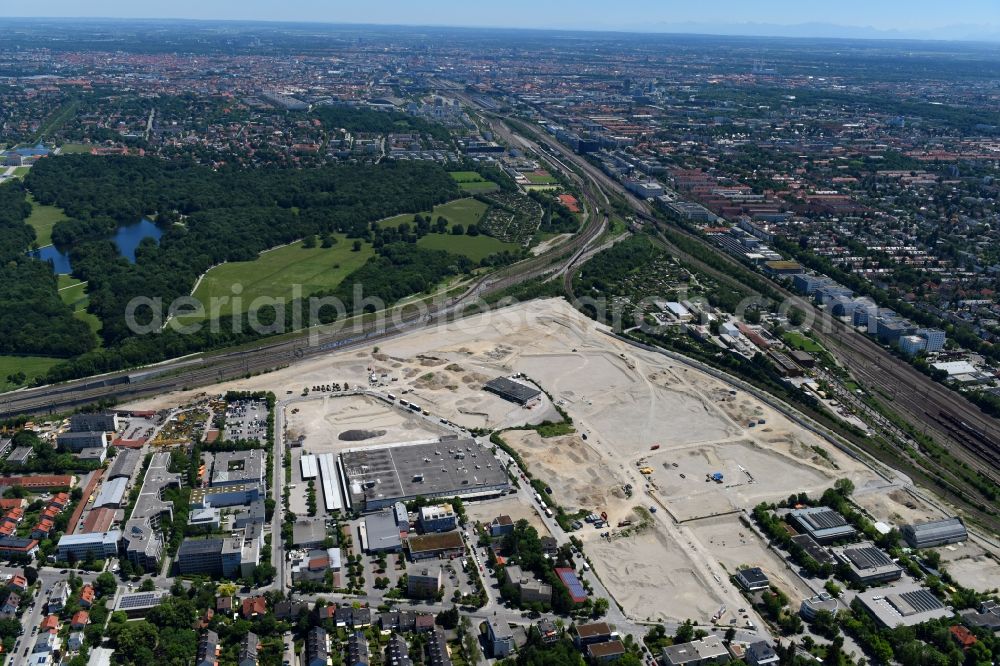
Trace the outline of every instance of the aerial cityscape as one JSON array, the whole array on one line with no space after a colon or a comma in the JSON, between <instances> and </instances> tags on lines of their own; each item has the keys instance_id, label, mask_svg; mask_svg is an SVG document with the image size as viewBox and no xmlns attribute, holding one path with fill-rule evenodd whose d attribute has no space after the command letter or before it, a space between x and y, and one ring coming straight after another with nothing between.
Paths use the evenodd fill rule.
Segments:
<instances>
[{"instance_id":1,"label":"aerial cityscape","mask_svg":"<svg viewBox=\"0 0 1000 666\"><path fill-rule=\"evenodd\" d=\"M621 9L589 1L538 8L514 1L505 20L442 2L344 8L293 0L284 8L154 1L127 11L118 1L0 8L0 664L18 665L375 666L866 666L986 666L1000 663L1000 11L988 3L861 3L797 9L785 0L666 11L653 1Z\"/></svg>"}]
</instances>

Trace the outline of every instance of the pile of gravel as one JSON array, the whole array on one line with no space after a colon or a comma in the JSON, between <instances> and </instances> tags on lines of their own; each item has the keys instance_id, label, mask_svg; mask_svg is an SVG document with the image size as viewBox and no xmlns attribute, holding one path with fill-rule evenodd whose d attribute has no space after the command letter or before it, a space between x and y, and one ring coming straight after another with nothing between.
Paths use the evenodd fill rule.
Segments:
<instances>
[{"instance_id":1,"label":"pile of gravel","mask_svg":"<svg viewBox=\"0 0 1000 666\"><path fill-rule=\"evenodd\" d=\"M342 441L361 441L378 437L380 437L386 434L386 430L369 431L371 430L348 430L339 434L338 438Z\"/></svg>"}]
</instances>

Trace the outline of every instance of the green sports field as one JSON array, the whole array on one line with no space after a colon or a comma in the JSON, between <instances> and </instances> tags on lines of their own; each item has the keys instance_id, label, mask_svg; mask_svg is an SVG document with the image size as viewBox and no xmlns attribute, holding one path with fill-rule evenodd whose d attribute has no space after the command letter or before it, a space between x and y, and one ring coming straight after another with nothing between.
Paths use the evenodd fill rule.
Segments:
<instances>
[{"instance_id":1,"label":"green sports field","mask_svg":"<svg viewBox=\"0 0 1000 666\"><path fill-rule=\"evenodd\" d=\"M52 230L57 222L68 219L68 218L62 210L54 206L40 205L29 195L28 199L32 206L32 212L26 222L36 230L36 242L40 248L52 244L51 235Z\"/></svg>"},{"instance_id":2,"label":"green sports field","mask_svg":"<svg viewBox=\"0 0 1000 666\"><path fill-rule=\"evenodd\" d=\"M8 391L19 387L7 381L8 376L21 372L25 373L27 379L23 385L29 385L36 377L45 375L51 367L63 361L63 359L44 357L30 357L0 356L0 391Z\"/></svg>"},{"instance_id":3,"label":"green sports field","mask_svg":"<svg viewBox=\"0 0 1000 666\"><path fill-rule=\"evenodd\" d=\"M242 285L240 311L246 311L254 299L260 296L293 298L293 285L300 285L302 296L336 287L352 272L363 265L374 253L370 244L364 243L360 252L352 252L353 241L337 233L337 243L331 248L304 248L300 242L264 252L255 261L227 263L210 269L202 279L194 294L206 309L205 318L210 317L212 298L233 297L232 287L237 284ZM221 303L215 312L223 316L234 313L232 301Z\"/></svg>"}]
</instances>

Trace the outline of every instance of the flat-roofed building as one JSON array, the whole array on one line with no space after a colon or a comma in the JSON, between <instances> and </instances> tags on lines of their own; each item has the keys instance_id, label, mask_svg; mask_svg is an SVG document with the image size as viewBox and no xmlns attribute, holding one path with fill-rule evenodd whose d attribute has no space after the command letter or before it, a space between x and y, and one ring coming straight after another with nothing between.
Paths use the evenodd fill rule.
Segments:
<instances>
[{"instance_id":1,"label":"flat-roofed building","mask_svg":"<svg viewBox=\"0 0 1000 666\"><path fill-rule=\"evenodd\" d=\"M539 399L541 395L541 391L534 387L513 380L506 377L499 377L489 381L482 387L487 391L495 394L506 400L523 406L531 403Z\"/></svg>"},{"instance_id":2,"label":"flat-roofed building","mask_svg":"<svg viewBox=\"0 0 1000 666\"><path fill-rule=\"evenodd\" d=\"M180 485L180 475L169 472L170 454L166 452L152 454L140 491L139 497L134 507L130 518L124 526L123 535L126 558L135 565L149 571L158 567L164 544L160 531L160 522L163 515L173 516L173 504L163 500L162 493L167 488Z\"/></svg>"},{"instance_id":3,"label":"flat-roofed building","mask_svg":"<svg viewBox=\"0 0 1000 666\"><path fill-rule=\"evenodd\" d=\"M403 548L398 524L393 511L387 510L379 513L369 515L364 519L362 535L362 544L366 551L371 553L388 552L398 552Z\"/></svg>"},{"instance_id":4,"label":"flat-roofed building","mask_svg":"<svg viewBox=\"0 0 1000 666\"><path fill-rule=\"evenodd\" d=\"M102 483L101 488L94 502L94 507L97 508L103 507L114 508L121 506L125 496L126 489L128 482L128 478L124 477L115 477L117 478L107 480Z\"/></svg>"},{"instance_id":5,"label":"flat-roofed building","mask_svg":"<svg viewBox=\"0 0 1000 666\"><path fill-rule=\"evenodd\" d=\"M69 561L72 556L81 561L91 557L99 559L117 555L122 534L120 530L112 530L107 532L99 532L64 535L60 538L57 547L57 557L62 561Z\"/></svg>"},{"instance_id":6,"label":"flat-roofed building","mask_svg":"<svg viewBox=\"0 0 1000 666\"><path fill-rule=\"evenodd\" d=\"M440 532L452 530L457 527L457 517L455 512L450 504L441 504L438 505L422 507L419 514L420 525L423 532Z\"/></svg>"},{"instance_id":7,"label":"flat-roofed building","mask_svg":"<svg viewBox=\"0 0 1000 666\"><path fill-rule=\"evenodd\" d=\"M502 658L512 653L515 648L513 633L506 622L500 621L493 618L488 618L486 623L487 625L487 636L491 652L490 656L494 658Z\"/></svg>"},{"instance_id":8,"label":"flat-roofed building","mask_svg":"<svg viewBox=\"0 0 1000 666\"><path fill-rule=\"evenodd\" d=\"M740 569L735 575L735 580L744 590L753 591L767 589L770 587L769 579L759 567Z\"/></svg>"},{"instance_id":9,"label":"flat-roofed building","mask_svg":"<svg viewBox=\"0 0 1000 666\"><path fill-rule=\"evenodd\" d=\"M244 451L221 452L214 454L210 485L214 487L239 485L243 486L255 483L265 488L264 469L265 455L263 449L253 449Z\"/></svg>"},{"instance_id":10,"label":"flat-roofed building","mask_svg":"<svg viewBox=\"0 0 1000 666\"><path fill-rule=\"evenodd\" d=\"M72 452L78 452L88 448L106 448L108 444L107 432L100 431L98 432L71 432L63 433L57 436L57 444L59 449Z\"/></svg>"},{"instance_id":11,"label":"flat-roofed building","mask_svg":"<svg viewBox=\"0 0 1000 666\"><path fill-rule=\"evenodd\" d=\"M8 465L15 465L19 466L27 463L34 454L33 448L29 446L20 446L13 449L8 456L5 461Z\"/></svg>"},{"instance_id":12,"label":"flat-roofed building","mask_svg":"<svg viewBox=\"0 0 1000 666\"><path fill-rule=\"evenodd\" d=\"M407 587L407 593L409 597L421 599L432 599L437 597L441 588L443 575L440 567L429 567L424 567L408 572Z\"/></svg>"},{"instance_id":13,"label":"flat-roofed building","mask_svg":"<svg viewBox=\"0 0 1000 666\"><path fill-rule=\"evenodd\" d=\"M915 584L897 585L891 589L878 588L859 593L856 597L859 601L878 623L887 628L920 624L929 620L949 617L954 613L927 589Z\"/></svg>"},{"instance_id":14,"label":"flat-roofed building","mask_svg":"<svg viewBox=\"0 0 1000 666\"><path fill-rule=\"evenodd\" d=\"M191 508L203 508L208 507L221 508L248 505L252 502L263 498L263 486L258 483L247 483L204 488L194 488L191 493L190 504Z\"/></svg>"},{"instance_id":15,"label":"flat-roofed building","mask_svg":"<svg viewBox=\"0 0 1000 666\"><path fill-rule=\"evenodd\" d=\"M430 558L452 558L462 556L466 550L460 534L456 531L448 532L413 536L408 539L408 546L411 558L415 561Z\"/></svg>"},{"instance_id":16,"label":"flat-roofed building","mask_svg":"<svg viewBox=\"0 0 1000 666\"><path fill-rule=\"evenodd\" d=\"M789 516L818 543L825 544L840 540L853 538L857 531L838 513L826 507L811 507L791 511Z\"/></svg>"},{"instance_id":17,"label":"flat-roofed building","mask_svg":"<svg viewBox=\"0 0 1000 666\"><path fill-rule=\"evenodd\" d=\"M852 580L868 585L898 580L902 575L902 568L891 559L886 553L869 543L833 548L834 555L840 563L847 566Z\"/></svg>"},{"instance_id":18,"label":"flat-roofed building","mask_svg":"<svg viewBox=\"0 0 1000 666\"><path fill-rule=\"evenodd\" d=\"M663 648L663 658L665 666L701 666L707 664L724 664L730 662L730 654L718 635L710 635L698 640L681 644L668 646Z\"/></svg>"},{"instance_id":19,"label":"flat-roofed building","mask_svg":"<svg viewBox=\"0 0 1000 666\"><path fill-rule=\"evenodd\" d=\"M828 593L824 592L816 596L805 599L801 602L800 609L800 614L802 618L808 621L814 620L818 613L822 611L828 612L836 616L840 609L840 604L838 600Z\"/></svg>"},{"instance_id":20,"label":"flat-roofed building","mask_svg":"<svg viewBox=\"0 0 1000 666\"><path fill-rule=\"evenodd\" d=\"M134 474L140 463L142 458L140 451L132 449L119 449L105 475L106 480L118 478L131 478Z\"/></svg>"},{"instance_id":21,"label":"flat-roofed building","mask_svg":"<svg viewBox=\"0 0 1000 666\"><path fill-rule=\"evenodd\" d=\"M111 413L81 413L70 416L70 427L72 432L117 432L119 425L117 414Z\"/></svg>"},{"instance_id":22,"label":"flat-roofed building","mask_svg":"<svg viewBox=\"0 0 1000 666\"><path fill-rule=\"evenodd\" d=\"M926 548L965 541L968 537L967 531L961 519L956 517L939 520L913 524L904 526L901 531L903 537L912 548Z\"/></svg>"}]
</instances>

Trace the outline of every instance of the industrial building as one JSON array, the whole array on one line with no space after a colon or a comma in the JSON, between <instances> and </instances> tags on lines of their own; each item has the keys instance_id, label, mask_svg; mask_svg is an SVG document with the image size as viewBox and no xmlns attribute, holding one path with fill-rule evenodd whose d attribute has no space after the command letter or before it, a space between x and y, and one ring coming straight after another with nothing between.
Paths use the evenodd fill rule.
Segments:
<instances>
[{"instance_id":1,"label":"industrial building","mask_svg":"<svg viewBox=\"0 0 1000 666\"><path fill-rule=\"evenodd\" d=\"M759 567L740 569L735 575L735 580L746 591L754 591L768 589L770 585L769 579Z\"/></svg>"},{"instance_id":2,"label":"industrial building","mask_svg":"<svg viewBox=\"0 0 1000 666\"><path fill-rule=\"evenodd\" d=\"M394 512L387 510L379 513L368 515L364 520L361 530L361 540L363 549L368 553L391 552L399 552L402 548L402 542L399 527Z\"/></svg>"},{"instance_id":3,"label":"industrial building","mask_svg":"<svg viewBox=\"0 0 1000 666\"><path fill-rule=\"evenodd\" d=\"M456 437L431 443L403 444L347 450L341 454L339 463L349 507L366 512L377 511L400 502L410 501L419 496L429 499L460 497L488 497L506 493L509 488L509 480L503 466L488 450L480 446L472 438L460 439Z\"/></svg>"},{"instance_id":4,"label":"industrial building","mask_svg":"<svg viewBox=\"0 0 1000 666\"><path fill-rule=\"evenodd\" d=\"M681 644L668 646L663 648L663 661L666 666L702 666L708 664L722 664L730 662L730 654L718 635L710 635L698 640Z\"/></svg>"},{"instance_id":5,"label":"industrial building","mask_svg":"<svg viewBox=\"0 0 1000 666\"><path fill-rule=\"evenodd\" d=\"M803 530L819 544L826 544L854 537L856 533L855 529L847 523L841 515L827 507L811 507L811 508L792 510L789 515Z\"/></svg>"},{"instance_id":6,"label":"industrial building","mask_svg":"<svg viewBox=\"0 0 1000 666\"><path fill-rule=\"evenodd\" d=\"M214 487L238 485L247 485L256 483L265 488L264 470L265 454L262 449L253 449L246 451L220 452L214 454L210 485Z\"/></svg>"},{"instance_id":7,"label":"industrial building","mask_svg":"<svg viewBox=\"0 0 1000 666\"><path fill-rule=\"evenodd\" d=\"M802 548L806 553L820 564L836 565L836 560L832 555L827 548L817 543L812 537L807 534L799 534L791 538L792 542Z\"/></svg>"},{"instance_id":8,"label":"industrial building","mask_svg":"<svg viewBox=\"0 0 1000 666\"><path fill-rule=\"evenodd\" d=\"M93 504L94 508L106 507L111 508L118 508L123 502L128 481L128 477L117 477L103 482L100 490Z\"/></svg>"},{"instance_id":9,"label":"industrial building","mask_svg":"<svg viewBox=\"0 0 1000 666\"><path fill-rule=\"evenodd\" d=\"M84 449L93 448L106 448L108 444L107 434L102 431L98 432L68 432L57 435L57 445L60 450L75 452L79 452Z\"/></svg>"},{"instance_id":10,"label":"industrial building","mask_svg":"<svg viewBox=\"0 0 1000 666\"><path fill-rule=\"evenodd\" d=\"M89 556L95 559L102 559L109 557L116 556L118 552L118 545L122 535L118 529L107 532L99 533L88 533L63 535L60 539L57 546L57 556L60 561L70 561L71 556L80 561L86 560Z\"/></svg>"},{"instance_id":11,"label":"industrial building","mask_svg":"<svg viewBox=\"0 0 1000 666\"><path fill-rule=\"evenodd\" d=\"M337 474L336 455L333 453L327 453L316 456L320 473L322 493L325 505L328 512L339 511L343 511L343 503L341 499Z\"/></svg>"},{"instance_id":12,"label":"industrial building","mask_svg":"<svg viewBox=\"0 0 1000 666\"><path fill-rule=\"evenodd\" d=\"M119 423L117 414L111 413L81 413L70 416L70 428L72 432L116 432L119 427Z\"/></svg>"},{"instance_id":13,"label":"industrial building","mask_svg":"<svg viewBox=\"0 0 1000 666\"><path fill-rule=\"evenodd\" d=\"M968 533L961 519L957 517L909 525L905 525L901 530L902 536L911 548L926 548L965 541L968 537Z\"/></svg>"},{"instance_id":14,"label":"industrial building","mask_svg":"<svg viewBox=\"0 0 1000 666\"><path fill-rule=\"evenodd\" d=\"M898 580L902 575L902 567L892 561L886 553L869 543L833 548L834 555L840 563L847 566L852 580L867 585L882 583Z\"/></svg>"},{"instance_id":15,"label":"industrial building","mask_svg":"<svg viewBox=\"0 0 1000 666\"><path fill-rule=\"evenodd\" d=\"M889 590L881 589L866 590L855 597L875 619L881 625L888 628L916 625L932 619L950 617L953 613L927 589L915 584L895 586Z\"/></svg>"},{"instance_id":16,"label":"industrial building","mask_svg":"<svg viewBox=\"0 0 1000 666\"><path fill-rule=\"evenodd\" d=\"M303 453L300 458L300 462L301 476L303 480L315 479L318 475L318 465L317 456Z\"/></svg>"},{"instance_id":17,"label":"industrial building","mask_svg":"<svg viewBox=\"0 0 1000 666\"><path fill-rule=\"evenodd\" d=\"M506 400L524 406L529 404L538 399L541 395L541 391L533 387L510 379L505 377L499 377L486 383L483 388L487 391L493 393Z\"/></svg>"},{"instance_id":18,"label":"industrial building","mask_svg":"<svg viewBox=\"0 0 1000 666\"><path fill-rule=\"evenodd\" d=\"M116 510L109 508L95 508L89 512L81 530L81 533L107 532L114 522Z\"/></svg>"},{"instance_id":19,"label":"industrial building","mask_svg":"<svg viewBox=\"0 0 1000 666\"><path fill-rule=\"evenodd\" d=\"M127 479L132 477L140 463L142 458L141 452L133 449L120 449L117 453L105 476L106 480L122 477Z\"/></svg>"}]
</instances>

